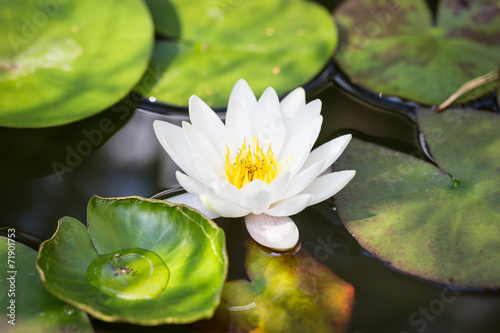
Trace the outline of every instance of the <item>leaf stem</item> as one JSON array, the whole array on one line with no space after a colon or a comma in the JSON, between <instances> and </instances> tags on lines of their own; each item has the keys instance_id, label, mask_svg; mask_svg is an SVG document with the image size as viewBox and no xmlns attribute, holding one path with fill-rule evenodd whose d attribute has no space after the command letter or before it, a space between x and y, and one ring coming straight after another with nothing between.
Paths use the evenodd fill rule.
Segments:
<instances>
[{"instance_id":1,"label":"leaf stem","mask_svg":"<svg viewBox=\"0 0 500 333\"><path fill-rule=\"evenodd\" d=\"M499 74L497 70L495 70L469 81L464 84L453 94L445 101L437 107L436 112L439 112L443 110L453 103L455 100L464 94L478 87L491 82L498 80Z\"/></svg>"}]
</instances>

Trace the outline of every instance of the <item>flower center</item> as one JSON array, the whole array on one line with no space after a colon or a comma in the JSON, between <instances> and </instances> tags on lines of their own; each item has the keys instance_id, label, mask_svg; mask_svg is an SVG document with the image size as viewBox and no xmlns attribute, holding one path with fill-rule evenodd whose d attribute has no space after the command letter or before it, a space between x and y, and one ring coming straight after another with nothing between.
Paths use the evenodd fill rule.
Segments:
<instances>
[{"instance_id":1,"label":"flower center","mask_svg":"<svg viewBox=\"0 0 500 333\"><path fill-rule=\"evenodd\" d=\"M251 143L247 145L245 139L240 149L233 162L230 161L229 154L229 149L226 145L227 150L225 168L226 177L228 181L239 189L255 179L259 179L268 184L274 180L277 174L278 168L277 158L273 154L270 144L266 155L258 144L258 140L255 135L251 141Z\"/></svg>"}]
</instances>

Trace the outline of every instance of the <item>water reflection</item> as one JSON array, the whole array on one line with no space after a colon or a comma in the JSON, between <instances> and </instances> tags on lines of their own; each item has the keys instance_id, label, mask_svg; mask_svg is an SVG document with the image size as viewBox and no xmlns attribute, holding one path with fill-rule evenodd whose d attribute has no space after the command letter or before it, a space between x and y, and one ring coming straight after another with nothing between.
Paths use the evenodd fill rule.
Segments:
<instances>
[{"instance_id":1,"label":"water reflection","mask_svg":"<svg viewBox=\"0 0 500 333\"><path fill-rule=\"evenodd\" d=\"M174 175L176 167L163 151L152 129L152 122L156 119L179 123L188 116L178 112L161 114L144 111L135 112L128 121L115 119L116 133L82 160L80 164L60 177L54 174L50 164L65 158L67 144L75 148L72 132L78 139L84 129L91 131L92 127L79 123L57 135L42 130L34 137L28 133L4 137L1 178L10 185L0 187L0 226L12 226L29 230L42 240L50 238L57 227L57 220L64 216L72 216L81 221L86 221L86 206L92 196L114 197L131 195L150 196L177 184ZM329 201L309 208L293 217L299 228L303 247L318 261L356 288L356 297L349 332L417 332L421 326L411 324L410 317L416 312L419 317L411 317L416 320L421 319L419 309L428 307L434 299L440 299L443 288L397 272L387 267L378 259L365 255L363 250L342 225L333 208L333 202ZM419 149L416 127L409 117L361 103L336 86L331 86L311 98L322 98L324 123L318 144L345 130L356 132L408 151ZM450 332L464 326L463 332L494 332L494 328L500 327L500 317L496 316L500 307L500 299L496 292L482 293L464 291L438 315L431 321L427 321L427 332ZM245 256L244 243L248 235L242 219L217 218L215 222L225 230L230 264L228 280L246 279L244 263ZM118 332L136 332L138 326L106 323L94 321L97 331ZM141 327L142 332L191 331L196 330L184 327ZM483 313L473 312L475 306L481 306ZM460 316L467 311L470 316ZM252 305L252 301L241 305Z\"/></svg>"},{"instance_id":2,"label":"water reflection","mask_svg":"<svg viewBox=\"0 0 500 333\"><path fill-rule=\"evenodd\" d=\"M211 322L213 326L219 327L220 331L231 332L248 332L256 330L278 332L304 332L308 331L323 332L343 332L349 323L354 295L354 288L334 274L303 249L299 249L294 253L285 253L277 254L260 246L249 238L246 243L246 262L247 274L251 282L245 279L230 281L225 284L221 304Z\"/></svg>"}]
</instances>

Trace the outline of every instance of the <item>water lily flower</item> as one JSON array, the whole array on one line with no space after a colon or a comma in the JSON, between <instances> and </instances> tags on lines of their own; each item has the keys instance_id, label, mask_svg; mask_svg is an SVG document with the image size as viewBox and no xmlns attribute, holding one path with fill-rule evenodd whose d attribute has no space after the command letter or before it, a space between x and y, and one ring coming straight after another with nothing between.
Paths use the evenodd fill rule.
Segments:
<instances>
[{"instance_id":1,"label":"water lily flower","mask_svg":"<svg viewBox=\"0 0 500 333\"><path fill-rule=\"evenodd\" d=\"M326 169L339 157L351 139L351 134L336 138L311 151L320 131L322 122L320 99L305 104L305 91L301 88L295 89L280 102L274 89L267 88L258 101L245 80L240 79L234 87L229 98L225 124L212 109L197 96L192 96L189 101L189 115L191 123L183 122L181 127L158 120L154 122L155 133L162 146L184 173L177 171L176 176L178 181L191 197L219 216L230 217L244 217L247 229L254 240L267 247L283 251L294 247L298 240L298 229L289 216L296 214L308 206L318 203L336 194L354 177L356 171L350 170L323 174Z\"/></svg>"}]
</instances>

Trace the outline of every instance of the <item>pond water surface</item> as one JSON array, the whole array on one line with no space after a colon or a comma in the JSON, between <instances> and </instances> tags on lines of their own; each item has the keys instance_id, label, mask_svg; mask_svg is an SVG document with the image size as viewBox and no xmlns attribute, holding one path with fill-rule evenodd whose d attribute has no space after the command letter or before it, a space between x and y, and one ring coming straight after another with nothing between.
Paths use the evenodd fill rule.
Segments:
<instances>
[{"instance_id":1,"label":"pond water surface","mask_svg":"<svg viewBox=\"0 0 500 333\"><path fill-rule=\"evenodd\" d=\"M92 196L115 197L134 195L149 197L165 189L177 186L174 176L175 166L160 146L152 129L152 122L157 119L179 122L187 119L186 114L177 110L161 108L162 113L146 111L147 105L135 110L137 99L130 95L127 101L91 119L62 127L43 130L0 129L3 149L0 195L1 218L0 225L17 227L19 236L26 230L28 244L35 248L38 240L49 239L56 230L58 218L70 216L86 222L86 206ZM355 303L349 332L468 332L500 332L500 294L496 291L475 291L457 290L433 284L395 271L365 252L343 226L334 208L333 199L308 208L294 217L300 231L302 246L340 277L355 287ZM308 86L311 97L322 99L324 122L318 145L337 135L348 132L408 153L417 152L425 159L418 130L412 119L412 104L380 100L344 82L341 75L334 72L318 85ZM242 219L228 219L220 218L215 221L225 230L230 263L228 280L245 278L243 245L248 235ZM95 320L93 324L97 332L135 332L138 326L106 323ZM141 332L192 331L187 326L140 328ZM70 169L59 169L58 165L68 165Z\"/></svg>"}]
</instances>

